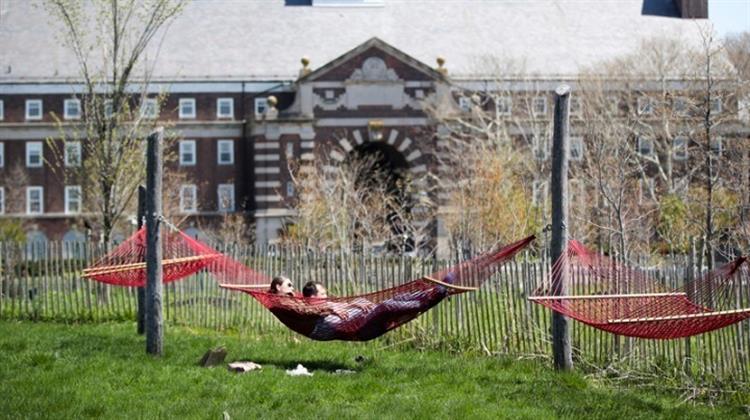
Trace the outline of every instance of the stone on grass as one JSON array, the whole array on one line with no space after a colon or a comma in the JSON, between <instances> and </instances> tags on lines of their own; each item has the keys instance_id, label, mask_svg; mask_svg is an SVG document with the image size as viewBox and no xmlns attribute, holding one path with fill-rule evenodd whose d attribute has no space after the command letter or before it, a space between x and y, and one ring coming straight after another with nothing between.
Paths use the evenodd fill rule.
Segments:
<instances>
[{"instance_id":1,"label":"stone on grass","mask_svg":"<svg viewBox=\"0 0 750 420\"><path fill-rule=\"evenodd\" d=\"M262 366L256 363L249 361L241 361L237 362L229 363L228 366L229 371L239 373L243 373L255 370L259 370L262 369Z\"/></svg>"},{"instance_id":2,"label":"stone on grass","mask_svg":"<svg viewBox=\"0 0 750 420\"><path fill-rule=\"evenodd\" d=\"M218 348L211 349L206 352L201 359L198 364L203 367L210 367L219 365L223 364L225 357L226 359L227 351L224 347L216 347Z\"/></svg>"}]
</instances>

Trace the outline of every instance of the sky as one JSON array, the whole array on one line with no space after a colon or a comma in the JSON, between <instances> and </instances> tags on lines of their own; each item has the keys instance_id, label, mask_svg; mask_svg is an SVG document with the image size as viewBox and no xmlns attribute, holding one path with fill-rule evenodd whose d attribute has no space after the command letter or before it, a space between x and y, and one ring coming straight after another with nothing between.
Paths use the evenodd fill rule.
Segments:
<instances>
[{"instance_id":1,"label":"sky","mask_svg":"<svg viewBox=\"0 0 750 420\"><path fill-rule=\"evenodd\" d=\"M716 30L721 37L731 33L746 31L750 31L750 0L709 0L709 18L714 24Z\"/></svg>"}]
</instances>

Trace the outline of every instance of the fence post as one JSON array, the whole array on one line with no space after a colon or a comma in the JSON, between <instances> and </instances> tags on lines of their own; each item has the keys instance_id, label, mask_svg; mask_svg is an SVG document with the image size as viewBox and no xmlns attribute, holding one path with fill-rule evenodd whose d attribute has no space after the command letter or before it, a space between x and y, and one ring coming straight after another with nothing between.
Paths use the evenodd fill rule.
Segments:
<instances>
[{"instance_id":1,"label":"fence post","mask_svg":"<svg viewBox=\"0 0 750 420\"><path fill-rule=\"evenodd\" d=\"M146 266L147 272L145 309L146 349L147 353L154 355L161 356L163 352L163 333L162 300L163 285L162 280L162 248L160 230L161 224L160 219L162 211L162 163L163 129L160 127L149 135L147 139L147 170L146 179L147 183L146 204L146 237L147 241L146 256Z\"/></svg>"},{"instance_id":2,"label":"fence post","mask_svg":"<svg viewBox=\"0 0 750 420\"><path fill-rule=\"evenodd\" d=\"M566 85L559 85L555 91L554 132L553 137L551 183L552 207L551 256L552 265L564 253L567 242L568 190L567 179L568 175L569 109L570 87ZM554 363L556 370L572 370L571 346L569 332L569 320L562 314L555 311L552 316L552 328ZM563 266L558 270L553 271L552 282L552 295L567 295L567 267Z\"/></svg>"},{"instance_id":3,"label":"fence post","mask_svg":"<svg viewBox=\"0 0 750 420\"><path fill-rule=\"evenodd\" d=\"M137 287L137 332L139 335L143 335L145 331L145 287ZM146 189L143 185L139 185L138 190L138 198L137 221L137 229L139 230L143 227L144 219L146 212Z\"/></svg>"}]
</instances>

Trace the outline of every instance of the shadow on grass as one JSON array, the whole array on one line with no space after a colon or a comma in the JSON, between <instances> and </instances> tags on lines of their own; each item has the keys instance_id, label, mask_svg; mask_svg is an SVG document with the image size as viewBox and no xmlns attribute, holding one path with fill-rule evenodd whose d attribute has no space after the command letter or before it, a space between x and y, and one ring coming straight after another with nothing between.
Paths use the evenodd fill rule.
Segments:
<instances>
[{"instance_id":1,"label":"shadow on grass","mask_svg":"<svg viewBox=\"0 0 750 420\"><path fill-rule=\"evenodd\" d=\"M274 358L245 358L241 357L236 360L239 361L251 361L259 364L263 366L273 366L280 369L287 370L296 368L299 363L309 370L327 371L334 374L337 370L353 370L358 371L359 366L355 366L354 363L348 364L338 362L329 360L302 358L298 359L284 358L272 359Z\"/></svg>"}]
</instances>

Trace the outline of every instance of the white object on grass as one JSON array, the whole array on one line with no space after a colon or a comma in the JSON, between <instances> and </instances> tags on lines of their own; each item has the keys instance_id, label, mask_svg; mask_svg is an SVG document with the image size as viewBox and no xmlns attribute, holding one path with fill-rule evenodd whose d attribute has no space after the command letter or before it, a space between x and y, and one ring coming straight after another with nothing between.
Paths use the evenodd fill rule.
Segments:
<instances>
[{"instance_id":1,"label":"white object on grass","mask_svg":"<svg viewBox=\"0 0 750 420\"><path fill-rule=\"evenodd\" d=\"M292 370L288 370L287 369L286 374L292 376L311 376L314 374L310 372L309 372L307 368L305 368L302 364L298 364L296 368Z\"/></svg>"}]
</instances>

